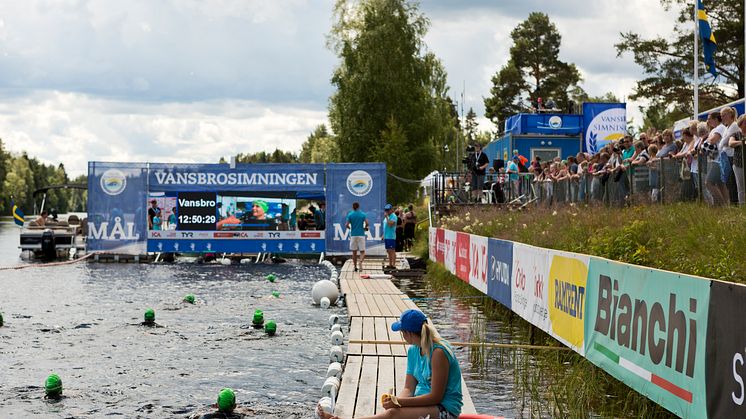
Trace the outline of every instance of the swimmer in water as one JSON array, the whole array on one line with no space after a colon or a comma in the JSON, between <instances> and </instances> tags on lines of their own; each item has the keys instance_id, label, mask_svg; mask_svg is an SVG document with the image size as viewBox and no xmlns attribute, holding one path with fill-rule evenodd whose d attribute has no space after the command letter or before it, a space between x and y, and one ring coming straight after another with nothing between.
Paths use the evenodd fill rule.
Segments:
<instances>
[{"instance_id":1,"label":"swimmer in water","mask_svg":"<svg viewBox=\"0 0 746 419\"><path fill-rule=\"evenodd\" d=\"M149 308L145 311L144 316L144 321L139 324L139 325L148 327L157 328L162 328L165 326L160 325L155 322L155 315L154 310Z\"/></svg>"},{"instance_id":2,"label":"swimmer in water","mask_svg":"<svg viewBox=\"0 0 746 419\"><path fill-rule=\"evenodd\" d=\"M198 412L190 417L193 419L212 419L235 418L241 418L254 417L256 412L248 408L236 405L236 401L235 394L231 388L223 388L219 393L217 401L215 404L211 405L211 409L217 409L217 411L211 411L207 413L200 413Z\"/></svg>"}]
</instances>

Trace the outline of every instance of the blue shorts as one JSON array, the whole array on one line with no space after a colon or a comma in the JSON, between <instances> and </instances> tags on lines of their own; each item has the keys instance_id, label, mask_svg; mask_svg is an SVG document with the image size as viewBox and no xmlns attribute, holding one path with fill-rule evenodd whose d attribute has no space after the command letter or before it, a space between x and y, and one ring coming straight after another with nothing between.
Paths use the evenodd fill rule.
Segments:
<instances>
[{"instance_id":1,"label":"blue shorts","mask_svg":"<svg viewBox=\"0 0 746 419\"><path fill-rule=\"evenodd\" d=\"M396 249L396 239L384 239L385 249Z\"/></svg>"}]
</instances>

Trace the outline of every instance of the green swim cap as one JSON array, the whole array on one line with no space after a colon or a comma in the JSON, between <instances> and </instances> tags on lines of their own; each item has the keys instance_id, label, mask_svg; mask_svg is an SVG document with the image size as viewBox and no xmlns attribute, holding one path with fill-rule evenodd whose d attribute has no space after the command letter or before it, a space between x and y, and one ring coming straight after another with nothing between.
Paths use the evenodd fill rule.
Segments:
<instances>
[{"instance_id":1,"label":"green swim cap","mask_svg":"<svg viewBox=\"0 0 746 419\"><path fill-rule=\"evenodd\" d=\"M217 403L219 411L229 413L233 411L236 405L235 394L232 389L228 388L223 388L219 393L217 400Z\"/></svg>"},{"instance_id":2,"label":"green swim cap","mask_svg":"<svg viewBox=\"0 0 746 419\"><path fill-rule=\"evenodd\" d=\"M265 332L270 336L274 335L276 333L277 327L277 326L274 320L269 320L265 325Z\"/></svg>"},{"instance_id":3,"label":"green swim cap","mask_svg":"<svg viewBox=\"0 0 746 419\"><path fill-rule=\"evenodd\" d=\"M149 308L145 311L144 316L144 321L147 323L151 323L155 321L155 314L153 309L151 308Z\"/></svg>"},{"instance_id":4,"label":"green swim cap","mask_svg":"<svg viewBox=\"0 0 746 419\"><path fill-rule=\"evenodd\" d=\"M195 302L195 296L192 294L188 294L184 297L183 301L188 303L190 304L194 304Z\"/></svg>"},{"instance_id":5,"label":"green swim cap","mask_svg":"<svg viewBox=\"0 0 746 419\"><path fill-rule=\"evenodd\" d=\"M255 310L253 317L252 323L257 324L261 324L264 322L263 313L261 310Z\"/></svg>"},{"instance_id":6,"label":"green swim cap","mask_svg":"<svg viewBox=\"0 0 746 419\"><path fill-rule=\"evenodd\" d=\"M45 384L45 392L48 397L59 397L62 393L63 388L62 385L62 381L60 377L56 374L52 374L47 377Z\"/></svg>"},{"instance_id":7,"label":"green swim cap","mask_svg":"<svg viewBox=\"0 0 746 419\"><path fill-rule=\"evenodd\" d=\"M272 295L277 298L279 298L280 294L280 292L278 291L272 291ZM1 316L0 318L0 325L2 325Z\"/></svg>"},{"instance_id":8,"label":"green swim cap","mask_svg":"<svg viewBox=\"0 0 746 419\"><path fill-rule=\"evenodd\" d=\"M269 208L268 205L265 201L261 200L256 200L252 202L252 205L255 205L261 207L266 214Z\"/></svg>"},{"instance_id":9,"label":"green swim cap","mask_svg":"<svg viewBox=\"0 0 746 419\"><path fill-rule=\"evenodd\" d=\"M271 273L267 275L266 278L268 281L273 282L275 281L276 277L274 274Z\"/></svg>"}]
</instances>

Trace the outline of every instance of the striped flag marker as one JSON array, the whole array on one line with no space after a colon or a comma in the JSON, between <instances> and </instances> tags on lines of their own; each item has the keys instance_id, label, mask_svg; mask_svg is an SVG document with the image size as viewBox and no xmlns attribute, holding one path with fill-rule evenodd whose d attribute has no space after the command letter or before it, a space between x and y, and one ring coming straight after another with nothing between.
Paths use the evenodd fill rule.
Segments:
<instances>
[{"instance_id":1,"label":"striped flag marker","mask_svg":"<svg viewBox=\"0 0 746 419\"><path fill-rule=\"evenodd\" d=\"M604 346L594 341L593 349L604 355L607 358L630 372L651 383L692 404L692 393L659 376L647 370L620 356Z\"/></svg>"}]
</instances>

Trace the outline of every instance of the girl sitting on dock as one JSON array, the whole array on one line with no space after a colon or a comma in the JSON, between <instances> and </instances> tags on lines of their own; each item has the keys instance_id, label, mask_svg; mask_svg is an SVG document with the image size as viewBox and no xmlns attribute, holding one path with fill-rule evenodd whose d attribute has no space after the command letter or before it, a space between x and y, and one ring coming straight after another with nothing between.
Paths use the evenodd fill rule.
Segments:
<instances>
[{"instance_id":1,"label":"girl sitting on dock","mask_svg":"<svg viewBox=\"0 0 746 419\"><path fill-rule=\"evenodd\" d=\"M410 346L407 353L407 373L404 387L397 396L385 394L382 398L383 407L387 410L369 418L371 419L388 418L418 419L422 418L437 419L456 419L460 414L462 406L461 375L460 367L448 343L441 339L436 330L428 323L425 315L419 310L410 309L401 314L400 320L391 325L392 331L401 331L403 338ZM321 419L342 419L323 411L319 406L316 411Z\"/></svg>"}]
</instances>

